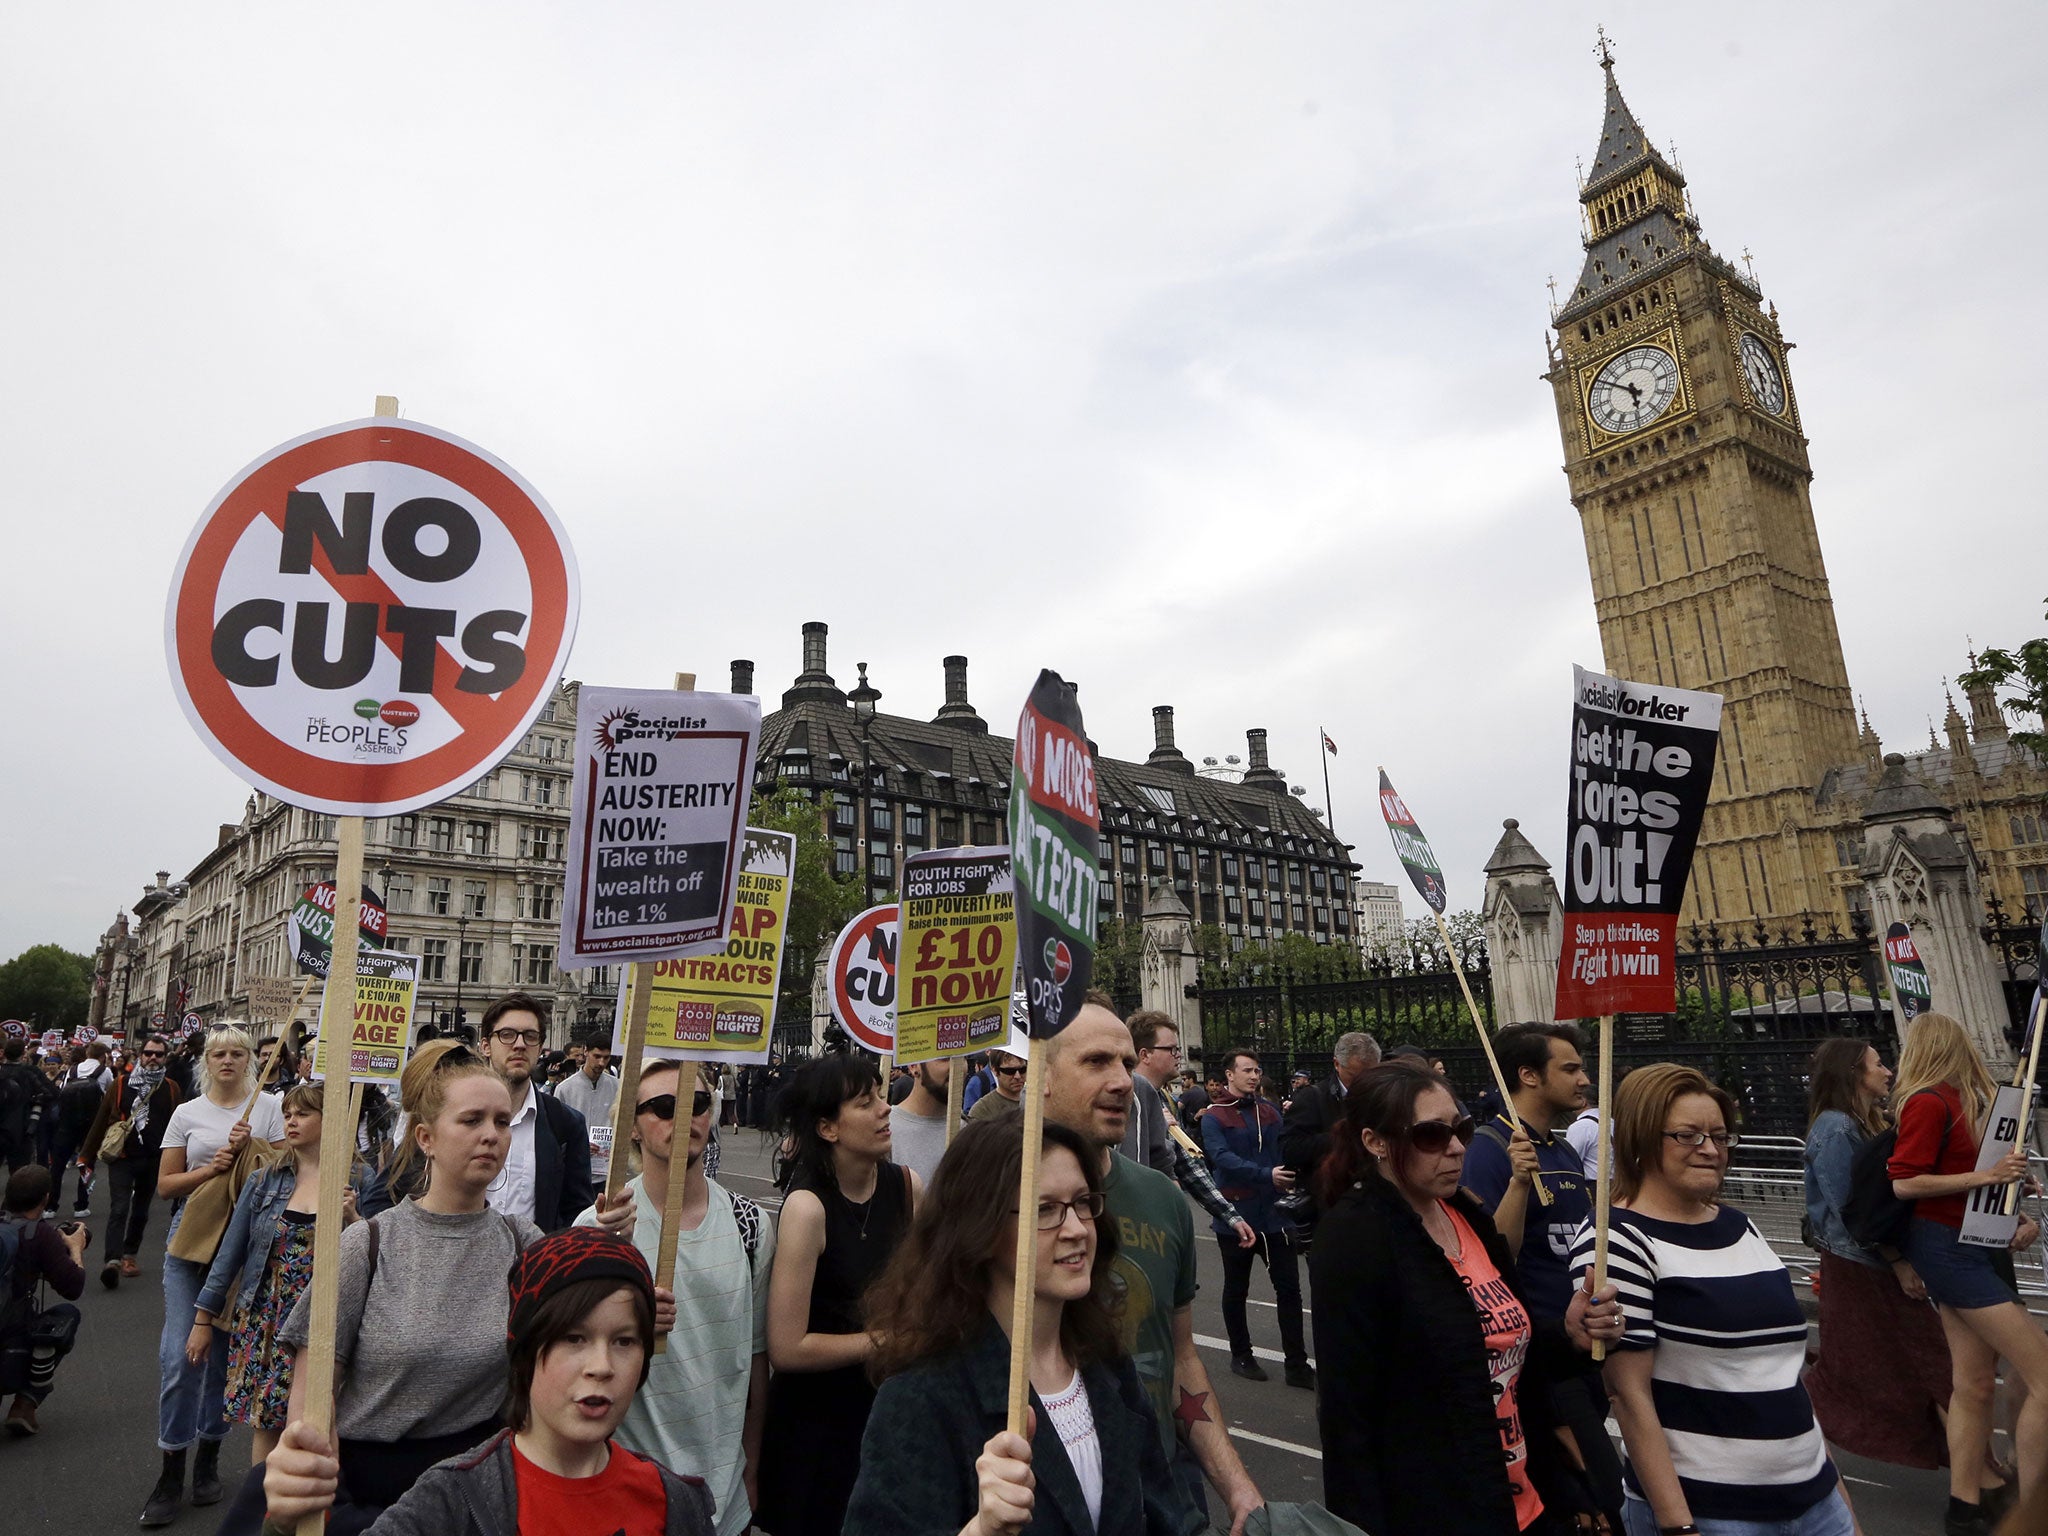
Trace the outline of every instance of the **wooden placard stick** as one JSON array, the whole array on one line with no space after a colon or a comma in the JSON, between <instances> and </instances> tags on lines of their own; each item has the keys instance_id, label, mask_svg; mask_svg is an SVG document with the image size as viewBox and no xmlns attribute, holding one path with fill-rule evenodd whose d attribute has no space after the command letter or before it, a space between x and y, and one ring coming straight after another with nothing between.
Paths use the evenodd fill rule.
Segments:
<instances>
[{"instance_id":1,"label":"wooden placard stick","mask_svg":"<svg viewBox=\"0 0 2048 1536\"><path fill-rule=\"evenodd\" d=\"M1035 1304L1037 1183L1044 1110L1043 1072L1048 1041L1030 1041L1023 1105L1023 1141L1019 1180L1014 1278L1010 1334L1010 1363L1006 1425L1009 1432L1028 1438L1026 1416L1030 1387L1029 1372Z\"/></svg>"},{"instance_id":2,"label":"wooden placard stick","mask_svg":"<svg viewBox=\"0 0 2048 1536\"><path fill-rule=\"evenodd\" d=\"M1610 1218L1612 1146L1611 1142L1614 1015L1607 1015L1601 1019L1598 1072L1598 1112L1593 1289L1596 1295L1606 1284ZM1606 1341L1595 1339L1592 1344L1591 1357L1596 1361L1605 1360Z\"/></svg>"},{"instance_id":3,"label":"wooden placard stick","mask_svg":"<svg viewBox=\"0 0 2048 1536\"><path fill-rule=\"evenodd\" d=\"M627 1179L626 1148L630 1145L643 1058L646 1023L650 1011L653 987L653 963L633 963L627 967L627 991L624 1011L625 1032L613 1126L613 1139L603 1195L607 1208L616 1202Z\"/></svg>"},{"instance_id":4,"label":"wooden placard stick","mask_svg":"<svg viewBox=\"0 0 2048 1536\"><path fill-rule=\"evenodd\" d=\"M671 1147L669 1178L653 1273L655 1287L672 1289L680 1232L680 1222L687 1181L685 1175L694 1093L713 1086L707 1075L716 1071L706 1064L678 1062L678 1096ZM669 1335L657 1334L653 1346L653 1354L666 1354ZM689 1091L684 1091L685 1077L689 1079Z\"/></svg>"},{"instance_id":5,"label":"wooden placard stick","mask_svg":"<svg viewBox=\"0 0 2048 1536\"><path fill-rule=\"evenodd\" d=\"M2022 1072L2015 1085L2023 1089L2019 1131L2015 1147L2025 1148L2030 1137L2038 1075L2044 1021L2048 1023L2048 995L2038 995L2035 1004L2029 1047L2024 1056ZM2023 1181L2007 1186L2002 1212L2008 1215L2016 1214Z\"/></svg>"},{"instance_id":6,"label":"wooden placard stick","mask_svg":"<svg viewBox=\"0 0 2048 1536\"><path fill-rule=\"evenodd\" d=\"M963 1117L965 1067L969 1057L954 1057L949 1059L944 1134L944 1144L949 1147Z\"/></svg>"},{"instance_id":7,"label":"wooden placard stick","mask_svg":"<svg viewBox=\"0 0 2048 1536\"><path fill-rule=\"evenodd\" d=\"M1509 1088L1492 1046L1487 1026L1479 1010L1444 916L1432 908L1432 914L1445 947L1452 971L1456 976L1467 1005L1478 1038L1502 1100L1503 1114L1519 1120ZM1540 1176L1530 1180L1538 1203L1549 1207L1553 1198Z\"/></svg>"},{"instance_id":8,"label":"wooden placard stick","mask_svg":"<svg viewBox=\"0 0 2048 1536\"><path fill-rule=\"evenodd\" d=\"M308 1343L296 1366L305 1376L305 1421L324 1436L333 1436L339 1247L342 1228L342 1200L347 1187L354 1137L353 1114L323 1116ZM338 818L335 921L330 967L321 1012L323 1025L320 1042L329 1081L346 1082L356 998L363 855L363 819L357 815ZM300 1519L298 1536L323 1536L326 1512L314 1512Z\"/></svg>"}]
</instances>

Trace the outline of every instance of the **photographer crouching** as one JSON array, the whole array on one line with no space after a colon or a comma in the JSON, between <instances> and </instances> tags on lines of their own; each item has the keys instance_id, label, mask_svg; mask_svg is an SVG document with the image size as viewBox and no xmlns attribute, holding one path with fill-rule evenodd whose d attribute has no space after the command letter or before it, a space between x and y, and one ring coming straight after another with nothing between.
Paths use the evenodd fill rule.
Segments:
<instances>
[{"instance_id":1,"label":"photographer crouching","mask_svg":"<svg viewBox=\"0 0 2048 1536\"><path fill-rule=\"evenodd\" d=\"M73 1303L82 1293L86 1276L82 1263L90 1233L76 1220L53 1225L44 1221L52 1191L51 1173L39 1165L27 1165L14 1172L7 1183L0 1223L0 1395L15 1394L4 1424L11 1435L26 1436L38 1433L37 1410L52 1390L57 1364L76 1341L81 1314ZM48 1308L40 1305L45 1284L67 1299Z\"/></svg>"}]
</instances>

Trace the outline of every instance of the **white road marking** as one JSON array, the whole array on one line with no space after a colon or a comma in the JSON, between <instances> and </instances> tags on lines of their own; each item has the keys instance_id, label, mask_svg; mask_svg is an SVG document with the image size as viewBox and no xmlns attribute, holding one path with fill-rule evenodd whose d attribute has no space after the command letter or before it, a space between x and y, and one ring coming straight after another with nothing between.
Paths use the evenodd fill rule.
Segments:
<instances>
[{"instance_id":1,"label":"white road marking","mask_svg":"<svg viewBox=\"0 0 2048 1536\"><path fill-rule=\"evenodd\" d=\"M1260 1300L1256 1298L1247 1298L1248 1305L1254 1305L1277 1310L1277 1303L1273 1302ZM1311 1309L1304 1305L1301 1309L1304 1316L1312 1315Z\"/></svg>"},{"instance_id":2,"label":"white road marking","mask_svg":"<svg viewBox=\"0 0 2048 1536\"><path fill-rule=\"evenodd\" d=\"M1227 1339L1197 1333L1193 1337L1198 1346L1228 1355L1232 1351ZM1259 1359L1284 1364L1286 1359L1280 1351L1260 1346L1253 1346L1252 1354ZM1307 1362L1312 1368L1316 1361L1311 1357Z\"/></svg>"},{"instance_id":3,"label":"white road marking","mask_svg":"<svg viewBox=\"0 0 2048 1536\"><path fill-rule=\"evenodd\" d=\"M1229 1426L1226 1431L1231 1436L1262 1445L1287 1451L1320 1461L1324 1454L1316 1448L1268 1436L1234 1426Z\"/></svg>"}]
</instances>

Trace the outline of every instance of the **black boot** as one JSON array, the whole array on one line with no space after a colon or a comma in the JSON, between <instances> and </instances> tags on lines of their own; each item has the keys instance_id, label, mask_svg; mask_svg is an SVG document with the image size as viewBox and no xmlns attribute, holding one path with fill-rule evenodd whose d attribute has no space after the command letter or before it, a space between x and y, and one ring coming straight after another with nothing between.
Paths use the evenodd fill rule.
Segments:
<instances>
[{"instance_id":1,"label":"black boot","mask_svg":"<svg viewBox=\"0 0 2048 1536\"><path fill-rule=\"evenodd\" d=\"M196 1508L218 1503L224 1495L218 1471L221 1441L200 1439L192 1467L191 1502Z\"/></svg>"},{"instance_id":2,"label":"black boot","mask_svg":"<svg viewBox=\"0 0 2048 1536\"><path fill-rule=\"evenodd\" d=\"M178 1516L183 1505L187 1452L182 1449L164 1452L161 1474L146 1504L139 1523L144 1529L170 1525Z\"/></svg>"}]
</instances>

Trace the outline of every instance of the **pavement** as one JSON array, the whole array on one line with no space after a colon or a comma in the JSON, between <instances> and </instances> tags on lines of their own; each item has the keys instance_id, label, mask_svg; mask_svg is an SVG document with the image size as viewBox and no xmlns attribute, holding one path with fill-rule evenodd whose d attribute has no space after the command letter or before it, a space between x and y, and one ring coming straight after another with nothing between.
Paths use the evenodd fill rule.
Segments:
<instances>
[{"instance_id":1,"label":"pavement","mask_svg":"<svg viewBox=\"0 0 2048 1536\"><path fill-rule=\"evenodd\" d=\"M160 1268L164 1206L157 1205L140 1261L145 1275L109 1293L98 1284L106 1199L104 1187L95 1192L84 1316L78 1347L59 1372L56 1391L41 1412L42 1434L30 1440L0 1436L0 1531L10 1536L72 1536L133 1530L160 1463L154 1445L157 1390L156 1350L162 1322ZM1251 1324L1256 1346L1273 1379L1261 1384L1232 1376L1220 1309L1222 1266L1204 1214L1197 1210L1199 1294L1194 1305L1195 1327L1230 1432L1255 1482L1270 1500L1311 1501L1321 1497L1321 1459L1313 1393L1283 1385L1271 1292L1262 1268L1254 1270ZM1866 1536L1928 1536L1939 1531L1946 1494L1946 1474L1897 1468L1837 1454ZM731 1189L775 1206L766 1144L755 1132L727 1133L720 1178ZM248 1433L238 1429L223 1446L222 1468L229 1485L248 1465ZM171 1530L193 1536L214 1531L219 1510L187 1510Z\"/></svg>"}]
</instances>

